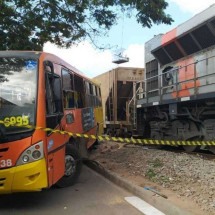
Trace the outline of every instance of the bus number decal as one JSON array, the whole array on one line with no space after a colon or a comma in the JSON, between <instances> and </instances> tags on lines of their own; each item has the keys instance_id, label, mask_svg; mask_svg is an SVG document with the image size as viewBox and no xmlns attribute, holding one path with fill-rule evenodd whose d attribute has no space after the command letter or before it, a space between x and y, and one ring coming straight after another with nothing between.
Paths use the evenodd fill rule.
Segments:
<instances>
[{"instance_id":1,"label":"bus number decal","mask_svg":"<svg viewBox=\"0 0 215 215\"><path fill-rule=\"evenodd\" d=\"M12 126L14 125L18 126L22 126L22 125L24 126L29 125L29 117L27 116L18 116L14 117L16 116L10 116L12 117L8 117L4 118L4 121L3 119L5 127L8 127L12 125Z\"/></svg>"},{"instance_id":2,"label":"bus number decal","mask_svg":"<svg viewBox=\"0 0 215 215\"><path fill-rule=\"evenodd\" d=\"M3 168L12 166L12 160L10 159L6 159L8 160L0 160L0 167Z\"/></svg>"}]
</instances>

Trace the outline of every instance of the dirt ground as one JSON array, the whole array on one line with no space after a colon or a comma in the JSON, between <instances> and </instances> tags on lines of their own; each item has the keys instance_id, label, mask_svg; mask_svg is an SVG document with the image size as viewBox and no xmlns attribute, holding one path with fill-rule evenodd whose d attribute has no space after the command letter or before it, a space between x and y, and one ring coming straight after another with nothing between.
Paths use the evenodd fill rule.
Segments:
<instances>
[{"instance_id":1,"label":"dirt ground","mask_svg":"<svg viewBox=\"0 0 215 215\"><path fill-rule=\"evenodd\" d=\"M146 146L128 145L124 143L120 143L105 141L97 145L91 152L90 159L97 161L105 168L116 173L120 176L146 189L146 187L150 187L167 196L169 201L171 201L176 205L185 209L195 215L215 215L215 157L210 159L198 155L189 154L182 152L178 152L174 149L160 150Z\"/></svg>"}]
</instances>

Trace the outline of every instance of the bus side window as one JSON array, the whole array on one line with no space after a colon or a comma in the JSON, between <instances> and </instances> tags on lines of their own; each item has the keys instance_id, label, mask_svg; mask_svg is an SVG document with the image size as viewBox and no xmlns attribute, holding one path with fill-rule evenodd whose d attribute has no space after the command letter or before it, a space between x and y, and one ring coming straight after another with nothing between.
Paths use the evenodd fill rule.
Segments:
<instances>
[{"instance_id":1,"label":"bus side window","mask_svg":"<svg viewBox=\"0 0 215 215\"><path fill-rule=\"evenodd\" d=\"M81 77L78 75L74 74L74 94L75 104L77 108L83 108L85 107L84 94L85 94L84 89L84 81L83 77Z\"/></svg>"},{"instance_id":2,"label":"bus side window","mask_svg":"<svg viewBox=\"0 0 215 215\"><path fill-rule=\"evenodd\" d=\"M46 98L47 110L47 114L61 113L63 112L62 103L62 98L61 83L60 78L61 77L46 73Z\"/></svg>"},{"instance_id":3,"label":"bus side window","mask_svg":"<svg viewBox=\"0 0 215 215\"><path fill-rule=\"evenodd\" d=\"M62 76L63 95L64 104L64 108L69 109L73 108L77 108L75 93L74 88L74 76L73 72L65 68L62 68L61 74Z\"/></svg>"},{"instance_id":4,"label":"bus side window","mask_svg":"<svg viewBox=\"0 0 215 215\"><path fill-rule=\"evenodd\" d=\"M46 81L45 85L46 89L46 108L47 116L46 121L48 129L49 128L54 128L59 124L59 120L62 118L63 114L62 92L60 77L52 73L46 72Z\"/></svg>"},{"instance_id":5,"label":"bus side window","mask_svg":"<svg viewBox=\"0 0 215 215\"><path fill-rule=\"evenodd\" d=\"M54 99L54 94L52 86L52 75L51 75L48 73L46 73L46 86L45 84L46 88L46 109L47 115L52 114L56 112L56 109Z\"/></svg>"},{"instance_id":6,"label":"bus side window","mask_svg":"<svg viewBox=\"0 0 215 215\"><path fill-rule=\"evenodd\" d=\"M54 93L54 98L56 110L57 113L63 113L62 97L62 94L61 81L59 76L55 76L54 79L53 87Z\"/></svg>"},{"instance_id":7,"label":"bus side window","mask_svg":"<svg viewBox=\"0 0 215 215\"><path fill-rule=\"evenodd\" d=\"M90 105L90 98L89 93L90 95L90 89L89 82L87 81L85 81L85 107L89 107Z\"/></svg>"},{"instance_id":8,"label":"bus side window","mask_svg":"<svg viewBox=\"0 0 215 215\"><path fill-rule=\"evenodd\" d=\"M64 90L64 107L67 108L74 108L75 107L75 103L74 92L72 91L68 91Z\"/></svg>"}]
</instances>

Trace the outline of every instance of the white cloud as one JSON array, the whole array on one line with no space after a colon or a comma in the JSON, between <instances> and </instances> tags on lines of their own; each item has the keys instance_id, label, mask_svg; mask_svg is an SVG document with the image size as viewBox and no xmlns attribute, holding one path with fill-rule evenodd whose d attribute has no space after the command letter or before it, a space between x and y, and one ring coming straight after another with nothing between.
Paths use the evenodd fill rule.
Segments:
<instances>
[{"instance_id":1,"label":"white cloud","mask_svg":"<svg viewBox=\"0 0 215 215\"><path fill-rule=\"evenodd\" d=\"M180 8L182 10L186 12L189 12L193 14L193 15L198 13L202 11L210 6L215 3L215 0L169 0L169 3L173 2L177 4Z\"/></svg>"},{"instance_id":2,"label":"white cloud","mask_svg":"<svg viewBox=\"0 0 215 215\"><path fill-rule=\"evenodd\" d=\"M43 50L50 53L54 54L58 56L78 69L89 77L91 78L108 71L118 66L112 62L112 54L110 50L100 51L95 48L88 42L84 41L79 44L68 49L61 49L54 45L48 42L44 46ZM144 67L144 45L132 44L128 48L125 52L129 58L129 62L124 64L120 64L120 66L137 67Z\"/></svg>"},{"instance_id":3,"label":"white cloud","mask_svg":"<svg viewBox=\"0 0 215 215\"><path fill-rule=\"evenodd\" d=\"M61 58L84 73L89 77L93 77L99 74L107 71L112 68L113 68L113 66L111 62L112 58L111 52L108 50L102 52L95 49L89 42L85 41L77 45L75 45L68 49L62 49L50 43L49 42L45 44L43 50L50 53L54 54Z\"/></svg>"},{"instance_id":4,"label":"white cloud","mask_svg":"<svg viewBox=\"0 0 215 215\"><path fill-rule=\"evenodd\" d=\"M124 51L125 55L129 58L129 62L127 63L122 64L121 66L132 67L136 67L143 68L144 66L144 44L132 44L127 48L128 49Z\"/></svg>"}]
</instances>

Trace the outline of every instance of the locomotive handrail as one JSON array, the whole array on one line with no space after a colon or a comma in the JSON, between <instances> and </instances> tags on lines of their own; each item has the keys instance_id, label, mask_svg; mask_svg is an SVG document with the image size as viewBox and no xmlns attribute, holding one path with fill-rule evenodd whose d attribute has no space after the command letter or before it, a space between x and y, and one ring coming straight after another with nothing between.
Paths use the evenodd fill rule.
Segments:
<instances>
[{"instance_id":1,"label":"locomotive handrail","mask_svg":"<svg viewBox=\"0 0 215 215\"><path fill-rule=\"evenodd\" d=\"M135 96L134 94L133 96L130 101L129 100L128 106L130 106L131 102L134 100ZM136 89L136 95L141 88L142 87L138 87L137 91ZM137 82L140 83L142 82Z\"/></svg>"},{"instance_id":2,"label":"locomotive handrail","mask_svg":"<svg viewBox=\"0 0 215 215\"><path fill-rule=\"evenodd\" d=\"M131 103L132 103L133 100L134 102L134 111L136 111L136 106L135 108L136 100L136 95L139 95L137 94L138 92L141 88L140 85L137 90L135 92L133 96L129 102L128 101L126 113L128 113L128 116L127 116L129 120L130 115L130 111L129 113ZM133 120L133 124L134 126L136 122L134 121L136 120ZM138 83L140 83L139 81Z\"/></svg>"},{"instance_id":3,"label":"locomotive handrail","mask_svg":"<svg viewBox=\"0 0 215 215\"><path fill-rule=\"evenodd\" d=\"M181 66L175 67L167 71L162 73L163 74L160 74L147 78L144 79L144 82L150 79L151 79L161 76L170 72L170 71L173 72L171 71L175 72L173 71L178 70L182 68L188 67L188 66L196 64L200 62L208 60L212 58L215 58L215 55L201 60L198 60L192 63L188 64L184 66Z\"/></svg>"},{"instance_id":4,"label":"locomotive handrail","mask_svg":"<svg viewBox=\"0 0 215 215\"><path fill-rule=\"evenodd\" d=\"M163 94L167 94L171 92L164 92L164 90L161 94L161 91L172 87L176 86L176 89L173 91L176 92L178 95L178 86L182 83L188 82L192 80L194 81L194 86L192 87L187 87L187 89L194 88L195 90L196 86L196 81L200 79L205 77L214 76L214 73L201 75L202 76L197 76L195 66L193 77L185 80L178 80L178 74L180 74L180 70L184 68L188 67L192 65L195 65L201 62L206 61L210 59L215 58L215 55L200 60L196 60L195 62L182 66L180 66L174 67L167 71L163 72L160 74L147 78L146 78L141 82L145 84L145 92L141 92L148 101L149 96L148 98L147 94L149 93L156 92L157 90L158 94L157 96L162 96ZM162 85L164 84L161 84L161 86L154 89L148 90L147 89L147 81L154 79L158 79L166 74L171 73L169 72L174 73L178 72L177 73L175 77L176 78L175 83L165 86ZM139 94L137 90L137 95L140 95L140 92ZM196 90L195 93L196 95ZM210 85L209 83L208 85Z\"/></svg>"}]
</instances>

